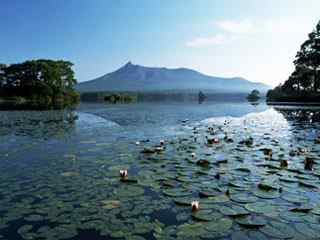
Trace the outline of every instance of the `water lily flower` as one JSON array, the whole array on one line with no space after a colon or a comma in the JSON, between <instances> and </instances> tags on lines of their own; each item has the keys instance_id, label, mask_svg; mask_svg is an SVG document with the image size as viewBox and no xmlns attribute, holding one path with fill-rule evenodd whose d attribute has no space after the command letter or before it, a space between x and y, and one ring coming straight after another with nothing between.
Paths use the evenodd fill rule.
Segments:
<instances>
[{"instance_id":1,"label":"water lily flower","mask_svg":"<svg viewBox=\"0 0 320 240\"><path fill-rule=\"evenodd\" d=\"M128 171L126 170L121 170L119 171L120 175L121 178L126 178L128 175Z\"/></svg>"},{"instance_id":2,"label":"water lily flower","mask_svg":"<svg viewBox=\"0 0 320 240\"><path fill-rule=\"evenodd\" d=\"M192 211L197 211L199 208L199 201L192 201L191 204Z\"/></svg>"},{"instance_id":3,"label":"water lily flower","mask_svg":"<svg viewBox=\"0 0 320 240\"><path fill-rule=\"evenodd\" d=\"M160 153L158 152L162 152L166 149L164 147L158 146L159 147L155 147L154 151L155 149L155 152Z\"/></svg>"},{"instance_id":4,"label":"water lily flower","mask_svg":"<svg viewBox=\"0 0 320 240\"><path fill-rule=\"evenodd\" d=\"M219 139L217 138L213 138L211 139L207 138L207 143L210 144L218 144L219 143Z\"/></svg>"},{"instance_id":5,"label":"water lily flower","mask_svg":"<svg viewBox=\"0 0 320 240\"><path fill-rule=\"evenodd\" d=\"M135 143L136 145L140 145L140 141L136 141Z\"/></svg>"},{"instance_id":6,"label":"water lily flower","mask_svg":"<svg viewBox=\"0 0 320 240\"><path fill-rule=\"evenodd\" d=\"M192 158L195 158L196 157L196 153L192 152L191 155Z\"/></svg>"},{"instance_id":7,"label":"water lily flower","mask_svg":"<svg viewBox=\"0 0 320 240\"><path fill-rule=\"evenodd\" d=\"M165 140L160 140L160 145L164 145L165 144Z\"/></svg>"}]
</instances>

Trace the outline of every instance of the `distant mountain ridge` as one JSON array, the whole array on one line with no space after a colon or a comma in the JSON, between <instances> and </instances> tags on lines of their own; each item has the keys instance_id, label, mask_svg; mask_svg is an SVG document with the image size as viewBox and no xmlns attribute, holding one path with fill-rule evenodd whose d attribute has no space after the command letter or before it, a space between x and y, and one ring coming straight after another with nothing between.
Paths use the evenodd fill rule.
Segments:
<instances>
[{"instance_id":1,"label":"distant mountain ridge","mask_svg":"<svg viewBox=\"0 0 320 240\"><path fill-rule=\"evenodd\" d=\"M272 87L261 83L252 82L240 77L228 78L209 76L188 68L174 68L174 69L154 67L147 67L139 65L135 65L129 62L127 64L115 71L104 75L95 79L77 84L76 89L81 92L106 91L155 91L184 90L204 90L222 93L248 93L254 89L256 89L263 93Z\"/></svg>"}]
</instances>

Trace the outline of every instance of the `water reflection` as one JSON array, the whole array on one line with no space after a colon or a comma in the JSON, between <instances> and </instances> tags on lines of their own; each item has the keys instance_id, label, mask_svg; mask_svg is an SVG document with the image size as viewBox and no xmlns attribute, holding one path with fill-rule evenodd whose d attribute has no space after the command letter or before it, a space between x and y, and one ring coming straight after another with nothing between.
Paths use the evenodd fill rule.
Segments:
<instances>
[{"instance_id":1,"label":"water reflection","mask_svg":"<svg viewBox=\"0 0 320 240\"><path fill-rule=\"evenodd\" d=\"M275 107L274 109L281 113L288 121L293 122L307 123L320 122L320 108L315 107L309 108L286 107L285 107Z\"/></svg>"},{"instance_id":2,"label":"water reflection","mask_svg":"<svg viewBox=\"0 0 320 240\"><path fill-rule=\"evenodd\" d=\"M67 110L62 110L60 111L19 111L1 112L0 123L0 136L12 135L19 136L28 136L38 138L43 138L45 139L53 137L62 137L68 135L75 130L75 124L78 117L77 113L75 111Z\"/></svg>"},{"instance_id":3,"label":"water reflection","mask_svg":"<svg viewBox=\"0 0 320 240\"><path fill-rule=\"evenodd\" d=\"M257 106L261 103L259 101L247 101L253 106Z\"/></svg>"}]
</instances>

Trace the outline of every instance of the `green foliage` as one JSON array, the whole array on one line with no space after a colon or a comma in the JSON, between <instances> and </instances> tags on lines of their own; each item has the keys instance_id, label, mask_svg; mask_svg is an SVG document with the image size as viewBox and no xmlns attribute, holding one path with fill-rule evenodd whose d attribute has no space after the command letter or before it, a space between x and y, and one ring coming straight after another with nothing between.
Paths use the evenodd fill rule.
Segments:
<instances>
[{"instance_id":1,"label":"green foliage","mask_svg":"<svg viewBox=\"0 0 320 240\"><path fill-rule=\"evenodd\" d=\"M104 91L102 92L86 92L81 94L81 100L86 101L105 101L113 103L121 103L136 102L137 100L137 93L131 92L117 92L119 93L111 92Z\"/></svg>"},{"instance_id":2,"label":"green foliage","mask_svg":"<svg viewBox=\"0 0 320 240\"><path fill-rule=\"evenodd\" d=\"M32 60L21 63L9 65L0 64L0 96L2 99L6 99L14 97L20 97L25 99L29 103L26 105L38 105L46 108L55 105L59 107L75 103L79 100L79 94L74 90L74 86L77 82L74 77L74 73L72 69L73 64L71 62L60 60L57 61L44 59Z\"/></svg>"},{"instance_id":3,"label":"green foliage","mask_svg":"<svg viewBox=\"0 0 320 240\"><path fill-rule=\"evenodd\" d=\"M258 90L254 89L255 90L252 90L250 94L247 96L247 99L250 101L256 101L260 99L260 92Z\"/></svg>"},{"instance_id":4,"label":"green foliage","mask_svg":"<svg viewBox=\"0 0 320 240\"><path fill-rule=\"evenodd\" d=\"M267 93L267 97L269 101L319 101L320 80L319 76L320 66L320 20L315 29L308 35L308 39L301 45L300 49L297 53L294 61L295 69L286 82L282 85L280 85Z\"/></svg>"}]
</instances>

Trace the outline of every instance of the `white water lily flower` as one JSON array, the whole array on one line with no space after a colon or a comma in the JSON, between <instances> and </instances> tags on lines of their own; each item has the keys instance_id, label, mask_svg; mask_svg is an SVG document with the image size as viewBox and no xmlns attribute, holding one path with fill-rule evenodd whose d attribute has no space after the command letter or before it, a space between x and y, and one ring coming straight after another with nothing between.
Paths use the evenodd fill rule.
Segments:
<instances>
[{"instance_id":1,"label":"white water lily flower","mask_svg":"<svg viewBox=\"0 0 320 240\"><path fill-rule=\"evenodd\" d=\"M191 204L192 211L197 211L199 208L199 201L192 201Z\"/></svg>"},{"instance_id":2,"label":"white water lily flower","mask_svg":"<svg viewBox=\"0 0 320 240\"><path fill-rule=\"evenodd\" d=\"M120 173L120 177L124 178L128 176L128 171L126 170L120 170L119 173Z\"/></svg>"}]
</instances>

